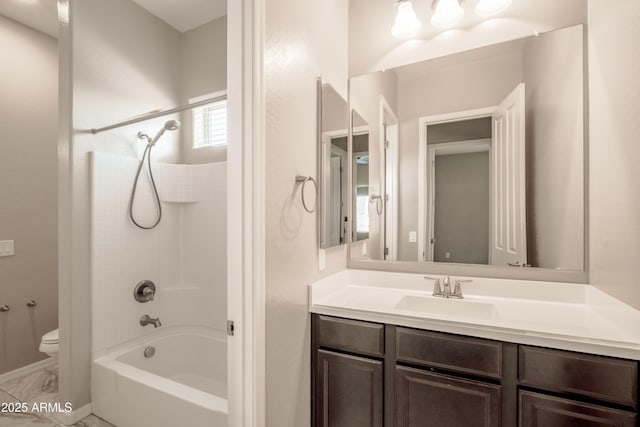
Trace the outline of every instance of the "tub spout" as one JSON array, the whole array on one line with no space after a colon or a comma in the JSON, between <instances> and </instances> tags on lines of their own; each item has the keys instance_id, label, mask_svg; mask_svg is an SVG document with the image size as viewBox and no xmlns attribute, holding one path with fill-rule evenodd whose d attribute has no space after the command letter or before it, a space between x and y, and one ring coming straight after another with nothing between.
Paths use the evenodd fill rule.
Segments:
<instances>
[{"instance_id":1,"label":"tub spout","mask_svg":"<svg viewBox=\"0 0 640 427\"><path fill-rule=\"evenodd\" d=\"M140 324L141 326L145 326L151 324L156 328L162 326L161 321L160 323L159 317L157 318L152 318L148 315L144 314L140 319Z\"/></svg>"}]
</instances>

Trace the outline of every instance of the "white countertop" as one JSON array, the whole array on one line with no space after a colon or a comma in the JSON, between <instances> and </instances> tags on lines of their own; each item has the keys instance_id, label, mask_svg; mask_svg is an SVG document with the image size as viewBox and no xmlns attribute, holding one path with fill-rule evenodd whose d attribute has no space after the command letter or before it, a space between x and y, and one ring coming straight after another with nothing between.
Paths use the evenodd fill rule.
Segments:
<instances>
[{"instance_id":1,"label":"white countertop","mask_svg":"<svg viewBox=\"0 0 640 427\"><path fill-rule=\"evenodd\" d=\"M433 283L419 274L413 274L360 270L345 270L310 285L309 310L314 313L485 338L517 343L640 360L640 312L589 285L499 279L456 277L454 279L472 279L473 283L462 283L464 300L447 299L431 296ZM452 291L455 282L451 276Z\"/></svg>"}]
</instances>

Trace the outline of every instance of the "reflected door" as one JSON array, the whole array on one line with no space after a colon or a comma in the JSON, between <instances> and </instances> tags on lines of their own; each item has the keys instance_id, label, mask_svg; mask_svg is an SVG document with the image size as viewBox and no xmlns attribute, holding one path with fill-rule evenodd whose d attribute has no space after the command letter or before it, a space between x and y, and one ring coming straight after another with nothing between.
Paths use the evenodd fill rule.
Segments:
<instances>
[{"instance_id":1,"label":"reflected door","mask_svg":"<svg viewBox=\"0 0 640 427\"><path fill-rule=\"evenodd\" d=\"M503 100L492 116L493 125L491 159L491 240L490 263L494 265L507 265L518 266L527 264L526 243L525 151L525 84L519 84L516 89Z\"/></svg>"}]
</instances>

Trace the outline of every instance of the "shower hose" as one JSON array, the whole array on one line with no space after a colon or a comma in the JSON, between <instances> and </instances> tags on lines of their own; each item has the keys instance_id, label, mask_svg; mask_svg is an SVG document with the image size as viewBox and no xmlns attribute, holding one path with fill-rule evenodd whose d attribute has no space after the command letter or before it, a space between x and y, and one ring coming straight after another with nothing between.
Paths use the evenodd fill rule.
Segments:
<instances>
[{"instance_id":1,"label":"shower hose","mask_svg":"<svg viewBox=\"0 0 640 427\"><path fill-rule=\"evenodd\" d=\"M162 208L156 184L153 175L150 158L151 156L151 150L154 144L148 143L139 164L134 181L129 204L129 216L132 222L139 228L147 230L155 228L160 223L162 216ZM152 186L157 208L157 218L153 224L149 226L144 226L134 219L133 208L139 178L146 158L147 159L148 171Z\"/></svg>"}]
</instances>

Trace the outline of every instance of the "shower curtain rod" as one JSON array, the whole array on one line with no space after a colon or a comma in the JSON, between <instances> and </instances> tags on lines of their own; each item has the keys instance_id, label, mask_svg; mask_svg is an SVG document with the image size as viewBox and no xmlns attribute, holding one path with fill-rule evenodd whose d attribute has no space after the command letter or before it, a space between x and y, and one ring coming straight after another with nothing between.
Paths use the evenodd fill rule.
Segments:
<instances>
[{"instance_id":1,"label":"shower curtain rod","mask_svg":"<svg viewBox=\"0 0 640 427\"><path fill-rule=\"evenodd\" d=\"M91 129L91 133L95 134L121 127L140 122L156 118L190 109L216 102L221 101L227 98L226 94L221 96L213 97L176 107L148 112L130 119L123 121L104 127Z\"/></svg>"}]
</instances>

